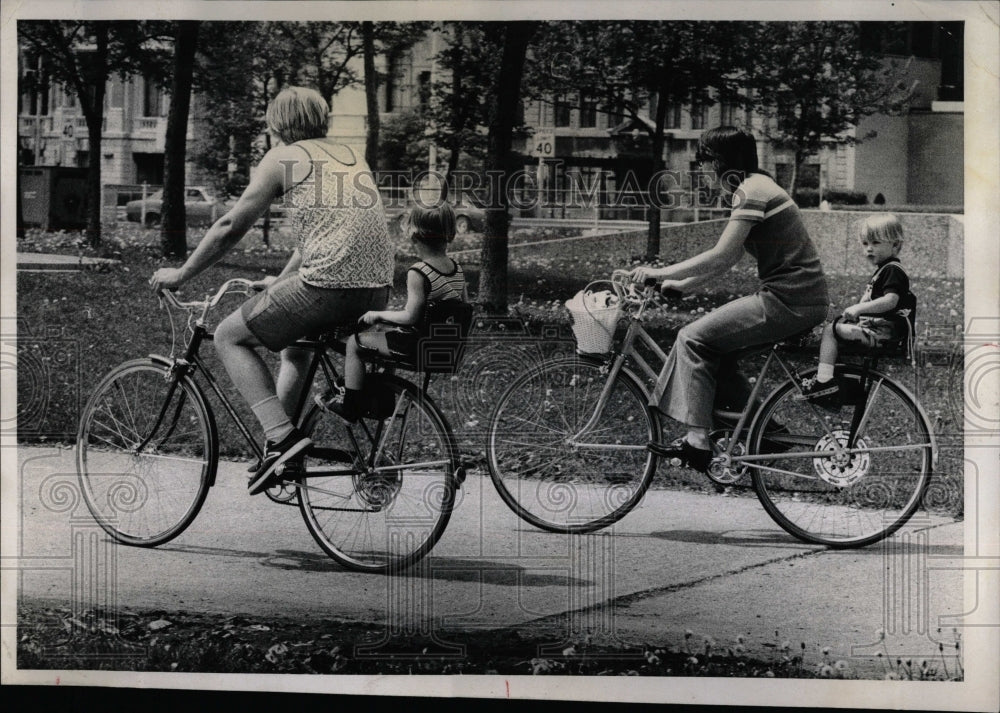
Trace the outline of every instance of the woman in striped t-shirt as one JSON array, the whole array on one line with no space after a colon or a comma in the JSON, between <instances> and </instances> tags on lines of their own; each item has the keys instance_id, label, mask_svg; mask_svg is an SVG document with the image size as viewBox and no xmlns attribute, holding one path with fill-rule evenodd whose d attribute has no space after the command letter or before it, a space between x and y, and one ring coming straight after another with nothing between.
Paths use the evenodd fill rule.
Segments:
<instances>
[{"instance_id":1,"label":"woman in striped t-shirt","mask_svg":"<svg viewBox=\"0 0 1000 713\"><path fill-rule=\"evenodd\" d=\"M455 237L456 218L453 209L446 203L442 202L434 208L414 207L409 215L409 228L412 242L420 260L407 270L407 301L402 310L368 311L358 321L374 327L357 334L347 342L344 373L345 391L343 403L334 402L329 407L349 422L355 422L361 415L361 392L364 385L365 371L363 356L364 351L374 351L384 356L410 358L414 356L421 334L418 328L427 310L436 303L449 300L467 301L468 297L464 274L460 265L447 255L447 247Z\"/></svg>"},{"instance_id":2,"label":"woman in striped t-shirt","mask_svg":"<svg viewBox=\"0 0 1000 713\"><path fill-rule=\"evenodd\" d=\"M665 447L650 443L650 449L661 456L679 459L688 466L706 472L711 458L710 432L714 407L742 408L751 391L747 380L739 373L734 354L741 349L771 343L816 326L826 318L829 305L828 288L820 261L797 207L787 193L759 168L754 136L744 129L722 126L702 134L697 160L712 167L723 191L732 196L732 212L718 243L712 248L686 260L663 268L636 267L632 279L642 284L648 277L663 281L661 289L685 291L719 277L739 261L745 249L756 261L761 284L759 291L726 304L681 329L651 397L651 405L688 427L684 437Z\"/></svg>"}]
</instances>

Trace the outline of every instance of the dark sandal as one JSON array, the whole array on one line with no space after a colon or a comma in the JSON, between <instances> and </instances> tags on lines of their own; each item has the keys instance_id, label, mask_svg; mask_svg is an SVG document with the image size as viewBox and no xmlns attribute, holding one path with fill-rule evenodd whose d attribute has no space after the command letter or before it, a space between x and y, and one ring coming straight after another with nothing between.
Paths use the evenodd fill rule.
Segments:
<instances>
[{"instance_id":1,"label":"dark sandal","mask_svg":"<svg viewBox=\"0 0 1000 713\"><path fill-rule=\"evenodd\" d=\"M694 448L684 438L680 438L666 445L655 442L649 442L646 449L660 457L680 461L680 465L696 470L703 473L707 473L712 459L712 451L705 449Z\"/></svg>"}]
</instances>

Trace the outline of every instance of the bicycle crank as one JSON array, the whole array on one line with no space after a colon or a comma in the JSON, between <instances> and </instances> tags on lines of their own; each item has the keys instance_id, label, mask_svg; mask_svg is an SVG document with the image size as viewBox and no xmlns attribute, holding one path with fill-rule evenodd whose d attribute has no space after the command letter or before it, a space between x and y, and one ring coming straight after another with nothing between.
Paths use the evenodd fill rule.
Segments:
<instances>
[{"instance_id":1,"label":"bicycle crank","mask_svg":"<svg viewBox=\"0 0 1000 713\"><path fill-rule=\"evenodd\" d=\"M710 479L716 483L723 485L729 485L735 483L747 473L749 469L746 464L738 462L734 463L731 459L734 456L741 456L745 454L745 444L741 441L736 442L730 455L726 454L732 435L732 430L728 429L711 432L710 439L716 454L712 459L707 474Z\"/></svg>"}]
</instances>

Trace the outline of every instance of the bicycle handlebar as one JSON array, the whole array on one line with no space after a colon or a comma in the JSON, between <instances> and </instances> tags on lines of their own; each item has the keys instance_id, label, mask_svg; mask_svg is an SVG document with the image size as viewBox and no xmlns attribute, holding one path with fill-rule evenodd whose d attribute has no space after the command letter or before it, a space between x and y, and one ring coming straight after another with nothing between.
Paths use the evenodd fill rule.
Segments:
<instances>
[{"instance_id":1,"label":"bicycle handlebar","mask_svg":"<svg viewBox=\"0 0 1000 713\"><path fill-rule=\"evenodd\" d=\"M671 288L663 290L655 290L659 282L656 278L647 278L643 283L643 290L641 294L637 289L637 284L631 278L631 270L617 269L612 272L611 283L619 297L629 303L636 304L652 299L658 294L665 298L678 299L684 297L681 291Z\"/></svg>"},{"instance_id":2,"label":"bicycle handlebar","mask_svg":"<svg viewBox=\"0 0 1000 713\"><path fill-rule=\"evenodd\" d=\"M171 306L192 311L203 310L203 314L216 305L228 292L239 292L243 294L249 294L254 281L243 278L232 278L221 285L214 295L207 295L203 301L180 301L172 290L160 290L158 294L165 299Z\"/></svg>"}]
</instances>

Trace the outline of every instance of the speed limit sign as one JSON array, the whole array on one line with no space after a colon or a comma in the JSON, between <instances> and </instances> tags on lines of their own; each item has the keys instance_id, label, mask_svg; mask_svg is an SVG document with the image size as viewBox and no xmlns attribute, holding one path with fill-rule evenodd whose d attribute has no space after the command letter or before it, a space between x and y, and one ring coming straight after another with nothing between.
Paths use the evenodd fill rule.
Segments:
<instances>
[{"instance_id":1,"label":"speed limit sign","mask_svg":"<svg viewBox=\"0 0 1000 713\"><path fill-rule=\"evenodd\" d=\"M551 157L555 155L555 137L553 133L536 133L531 141L532 150L531 155L538 157Z\"/></svg>"}]
</instances>

